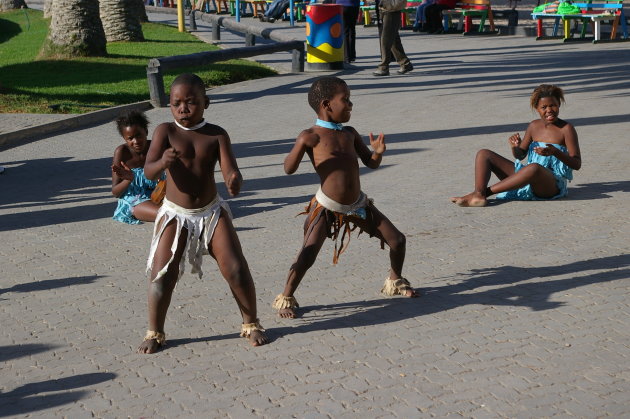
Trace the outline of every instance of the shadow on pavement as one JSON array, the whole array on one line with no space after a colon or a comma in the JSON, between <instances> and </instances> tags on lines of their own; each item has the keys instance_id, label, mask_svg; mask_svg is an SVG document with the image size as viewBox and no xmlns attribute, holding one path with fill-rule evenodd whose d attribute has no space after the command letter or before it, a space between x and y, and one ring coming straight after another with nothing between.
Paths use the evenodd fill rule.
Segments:
<instances>
[{"instance_id":1,"label":"shadow on pavement","mask_svg":"<svg viewBox=\"0 0 630 419\"><path fill-rule=\"evenodd\" d=\"M35 354L48 351L59 347L58 345L44 344L23 344L17 345L0 346L0 362L5 362L12 359L16 359L24 357L28 357Z\"/></svg>"},{"instance_id":2,"label":"shadow on pavement","mask_svg":"<svg viewBox=\"0 0 630 419\"><path fill-rule=\"evenodd\" d=\"M513 124L488 125L482 126L438 130L388 134L386 136L386 142L392 143L413 141L417 141L441 139L447 139L457 137L465 137L469 136L502 134L518 132L524 132L529 122L524 121L523 123ZM567 118L576 128L578 135L581 126L601 125L630 122L630 114L619 114L599 117L577 118ZM506 150L507 148L507 136L506 138Z\"/></svg>"},{"instance_id":3,"label":"shadow on pavement","mask_svg":"<svg viewBox=\"0 0 630 419\"><path fill-rule=\"evenodd\" d=\"M2 216L2 221L0 224L0 231L4 231L17 230L59 224L69 223L107 218L112 217L115 207L115 203L102 203L104 204L85 205L47 210L35 211L26 213L8 214Z\"/></svg>"},{"instance_id":4,"label":"shadow on pavement","mask_svg":"<svg viewBox=\"0 0 630 419\"><path fill-rule=\"evenodd\" d=\"M19 208L81 202L92 199L99 199L104 196L81 196L87 194L93 194L97 192L111 196L111 158L103 158L87 160L72 160L72 156L71 157L49 158L18 161L4 161L2 165L15 165L3 175L2 184L3 192L0 196L0 209Z\"/></svg>"},{"instance_id":5,"label":"shadow on pavement","mask_svg":"<svg viewBox=\"0 0 630 419\"><path fill-rule=\"evenodd\" d=\"M230 201L230 205L234 218L238 218L256 214L262 212L275 210L290 205L302 204L306 205L312 196L310 195L305 195L301 196L280 198L263 198L241 199Z\"/></svg>"},{"instance_id":6,"label":"shadow on pavement","mask_svg":"<svg viewBox=\"0 0 630 419\"><path fill-rule=\"evenodd\" d=\"M41 291L50 290L65 287L85 284L89 284L105 276L97 275L90 276L86 276L66 278L52 279L26 283L17 284L9 288L0 289L0 295L4 293L9 293Z\"/></svg>"},{"instance_id":7,"label":"shadow on pavement","mask_svg":"<svg viewBox=\"0 0 630 419\"><path fill-rule=\"evenodd\" d=\"M306 306L301 309L302 317L296 326L269 329L269 334L275 338L292 334L343 328L369 326L400 321L469 305L512 306L528 307L534 311L554 309L565 305L560 301L550 301L551 295L579 287L599 283L630 278L630 255L620 255L610 257L581 261L559 266L533 267L522 267L506 266L474 270L463 275L468 277L459 283L436 287L421 287L424 296L416 299L398 298L387 298L365 301L356 301L325 306ZM601 270L587 275L556 280L540 281L529 283L512 284L532 279L579 273L593 270ZM495 287L479 292L470 292L480 287ZM321 312L315 317L307 316L312 311ZM506 287L496 288L502 285L511 285Z\"/></svg>"},{"instance_id":8,"label":"shadow on pavement","mask_svg":"<svg viewBox=\"0 0 630 419\"><path fill-rule=\"evenodd\" d=\"M630 181L619 181L615 182L600 182L576 185L575 187L570 187L569 200L589 200L596 199L611 198L610 193L617 192L630 192Z\"/></svg>"},{"instance_id":9,"label":"shadow on pavement","mask_svg":"<svg viewBox=\"0 0 630 419\"><path fill-rule=\"evenodd\" d=\"M0 393L0 417L4 417L16 415L22 415L71 403L73 403L94 393L88 390L68 391L70 389L90 386L114 379L117 374L106 372L108 373L90 373L26 384L11 391L6 393ZM51 394L42 394L42 393L58 392Z\"/></svg>"},{"instance_id":10,"label":"shadow on pavement","mask_svg":"<svg viewBox=\"0 0 630 419\"><path fill-rule=\"evenodd\" d=\"M116 202L110 191L111 186L110 173L111 158L104 158L85 160L73 160L70 156L61 158L37 159L23 161L3 162L14 166L3 175L2 184L3 192L0 196L0 210L16 209L18 212L3 215L0 219L0 231L6 231L111 217L116 206ZM111 202L95 204L88 203L101 198L111 197ZM35 211L27 211L29 207L37 207ZM45 207L60 205L49 210Z\"/></svg>"}]
</instances>

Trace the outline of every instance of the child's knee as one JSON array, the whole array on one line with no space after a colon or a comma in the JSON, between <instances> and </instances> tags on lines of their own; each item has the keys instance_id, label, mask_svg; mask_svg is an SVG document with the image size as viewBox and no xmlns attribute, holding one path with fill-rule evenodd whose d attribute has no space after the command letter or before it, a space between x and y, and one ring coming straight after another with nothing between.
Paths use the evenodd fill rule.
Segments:
<instances>
[{"instance_id":1,"label":"child's knee","mask_svg":"<svg viewBox=\"0 0 630 419\"><path fill-rule=\"evenodd\" d=\"M311 249L306 248L301 252L296 261L293 267L294 270L302 271L303 272L307 270L315 263L318 253Z\"/></svg>"},{"instance_id":2,"label":"child's knee","mask_svg":"<svg viewBox=\"0 0 630 419\"><path fill-rule=\"evenodd\" d=\"M545 170L546 170L544 167L537 163L531 163L520 169L523 170L531 176L535 176Z\"/></svg>"},{"instance_id":3,"label":"child's knee","mask_svg":"<svg viewBox=\"0 0 630 419\"><path fill-rule=\"evenodd\" d=\"M235 282L242 281L246 276L247 271L248 267L245 261L237 258L235 258L222 262L221 267L221 271L223 275L227 280L231 282Z\"/></svg>"},{"instance_id":4,"label":"child's knee","mask_svg":"<svg viewBox=\"0 0 630 419\"><path fill-rule=\"evenodd\" d=\"M491 155L492 151L488 149L482 149L478 151L476 157L478 159L482 158L483 159L487 159Z\"/></svg>"},{"instance_id":5,"label":"child's knee","mask_svg":"<svg viewBox=\"0 0 630 419\"><path fill-rule=\"evenodd\" d=\"M389 244L390 248L395 251L400 250L404 250L406 247L406 237L403 233L398 233Z\"/></svg>"},{"instance_id":6,"label":"child's knee","mask_svg":"<svg viewBox=\"0 0 630 419\"><path fill-rule=\"evenodd\" d=\"M154 298L161 299L166 295L171 293L174 287L174 281L173 281L165 275L155 280L151 281L149 292Z\"/></svg>"}]
</instances>

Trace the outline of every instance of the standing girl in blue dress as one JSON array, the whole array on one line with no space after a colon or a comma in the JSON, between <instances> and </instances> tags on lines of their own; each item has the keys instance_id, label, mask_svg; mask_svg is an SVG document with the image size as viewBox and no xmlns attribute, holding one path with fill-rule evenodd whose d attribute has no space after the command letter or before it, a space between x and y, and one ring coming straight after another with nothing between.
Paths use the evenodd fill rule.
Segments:
<instances>
[{"instance_id":1,"label":"standing girl in blue dress","mask_svg":"<svg viewBox=\"0 0 630 419\"><path fill-rule=\"evenodd\" d=\"M157 181L148 180L144 174L144 169L145 160L150 144L147 139L148 131L148 122L146 117L141 111L130 111L116 119L117 128L125 143L117 147L114 154L112 166L112 194L118 198L118 205L112 219L130 224L139 224L143 221L154 222L156 217L159 206L151 201L151 194L156 187Z\"/></svg>"},{"instance_id":2,"label":"standing girl in blue dress","mask_svg":"<svg viewBox=\"0 0 630 419\"><path fill-rule=\"evenodd\" d=\"M540 118L530 123L522 140L518 133L511 136L509 140L513 156L517 159L515 163L487 149L480 150L477 154L475 164L475 190L464 196L451 198L451 201L461 206L481 207L487 205L487 197L496 194L498 199L535 200L557 199L567 195L567 181L573 180L572 170L579 170L582 165L577 133L572 125L558 117L560 104L564 102L563 90L557 86L542 84L531 94L530 105L539 113ZM501 180L488 188L492 172ZM527 157L527 163L521 164L521 160Z\"/></svg>"}]
</instances>

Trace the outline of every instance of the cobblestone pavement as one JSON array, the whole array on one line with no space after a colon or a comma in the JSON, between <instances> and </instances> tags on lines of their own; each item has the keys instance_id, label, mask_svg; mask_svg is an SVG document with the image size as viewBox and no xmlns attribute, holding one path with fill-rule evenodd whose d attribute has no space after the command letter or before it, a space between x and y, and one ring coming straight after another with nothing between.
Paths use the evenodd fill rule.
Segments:
<instances>
[{"instance_id":1,"label":"cobblestone pavement","mask_svg":"<svg viewBox=\"0 0 630 419\"><path fill-rule=\"evenodd\" d=\"M110 220L116 203L111 196L109 166L114 148L121 142L112 123L52 136L2 151L0 165L8 169L0 177L0 221L2 273L0 281L0 363L0 417L297 417L301 418L388 417L630 417L628 289L630 284L629 227L625 210L630 203L627 146L630 123L629 49L626 44L580 44L542 43L523 37L404 36L403 42L417 69L409 75L375 79L371 75L378 61L376 39L362 31L357 67L342 74L352 89L354 108L351 124L362 133L385 131L388 149L380 170L362 170L363 189L408 237L405 276L426 295L419 299L384 298L378 292L387 273L387 253L366 236L354 237L339 265L331 266L332 244L328 242L296 294L305 315L299 320L278 319L269 305L282 288L288 268L300 244L302 219L294 217L316 190L316 176L306 160L294 176L284 175L281 164L297 133L315 119L306 102L306 90L317 74L290 74L213 89L207 117L228 130L246 182L241 196L230 200L239 234L257 285L260 318L273 343L253 349L238 334L240 320L235 303L211 259L205 261L206 278L201 281L186 273L176 290L167 319L168 349L148 357L133 353L146 329L146 279L143 273L152 225L128 226ZM450 203L448 197L472 190L473 158L479 148L489 148L508 155L507 136L524 130L534 116L528 108L529 93L540 82L561 84L568 98L561 114L577 126L584 163L570 187L570 198L552 202L512 202L465 210ZM148 111L152 127L170 119L168 108Z\"/></svg>"}]
</instances>

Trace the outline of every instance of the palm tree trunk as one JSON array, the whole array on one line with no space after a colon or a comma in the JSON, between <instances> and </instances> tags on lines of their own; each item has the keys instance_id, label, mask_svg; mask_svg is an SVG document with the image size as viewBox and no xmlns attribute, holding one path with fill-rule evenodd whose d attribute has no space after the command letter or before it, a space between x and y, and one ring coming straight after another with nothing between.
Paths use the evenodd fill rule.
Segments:
<instances>
[{"instance_id":1,"label":"palm tree trunk","mask_svg":"<svg viewBox=\"0 0 630 419\"><path fill-rule=\"evenodd\" d=\"M138 17L141 23L142 22L149 22L148 17L146 11L144 0L133 0L132 3L132 7L135 11L134 12Z\"/></svg>"},{"instance_id":2,"label":"palm tree trunk","mask_svg":"<svg viewBox=\"0 0 630 419\"><path fill-rule=\"evenodd\" d=\"M44 9L43 7L44 16L45 18L49 18L52 17L53 0L44 0Z\"/></svg>"},{"instance_id":3,"label":"palm tree trunk","mask_svg":"<svg viewBox=\"0 0 630 419\"><path fill-rule=\"evenodd\" d=\"M26 8L28 7L25 2L24 0L0 0L0 11L11 10L13 9Z\"/></svg>"},{"instance_id":4,"label":"palm tree trunk","mask_svg":"<svg viewBox=\"0 0 630 419\"><path fill-rule=\"evenodd\" d=\"M144 39L140 22L139 12L136 0L100 0L100 14L106 36L108 42L123 41L143 41Z\"/></svg>"},{"instance_id":5,"label":"palm tree trunk","mask_svg":"<svg viewBox=\"0 0 630 419\"><path fill-rule=\"evenodd\" d=\"M106 55L106 40L99 14L98 0L54 0L54 6L52 10L52 18L49 33L42 51L42 55L59 57L68 56L101 56Z\"/></svg>"}]
</instances>

